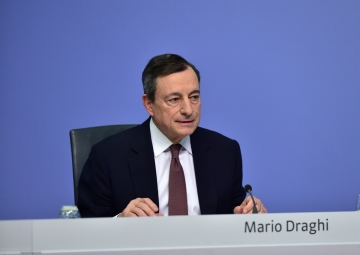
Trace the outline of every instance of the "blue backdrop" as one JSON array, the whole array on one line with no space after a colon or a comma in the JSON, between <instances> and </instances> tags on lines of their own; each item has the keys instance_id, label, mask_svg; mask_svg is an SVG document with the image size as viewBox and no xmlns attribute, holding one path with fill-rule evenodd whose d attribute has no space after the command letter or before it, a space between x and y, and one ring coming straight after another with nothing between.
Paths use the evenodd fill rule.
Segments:
<instances>
[{"instance_id":1,"label":"blue backdrop","mask_svg":"<svg viewBox=\"0 0 360 255\"><path fill-rule=\"evenodd\" d=\"M142 87L140 74L150 58L155 55L169 52L180 54L196 65L201 73L202 116L200 125L217 131L238 141L242 149L244 168L244 183L251 183L255 195L262 199L270 212L350 211L355 209L356 198L360 191L360 1L355 0L231 1L184 0L180 1L155 0L151 1L14 1L0 0L0 219L23 219L56 218L61 205L74 204L69 129L109 124L142 123L148 116L141 103Z\"/></svg>"}]
</instances>

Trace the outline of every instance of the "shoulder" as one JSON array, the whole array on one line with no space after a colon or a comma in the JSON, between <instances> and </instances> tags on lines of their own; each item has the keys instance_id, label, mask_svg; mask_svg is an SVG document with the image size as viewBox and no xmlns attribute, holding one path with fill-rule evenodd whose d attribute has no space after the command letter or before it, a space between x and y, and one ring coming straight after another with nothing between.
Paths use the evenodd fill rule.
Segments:
<instances>
[{"instance_id":1,"label":"shoulder","mask_svg":"<svg viewBox=\"0 0 360 255\"><path fill-rule=\"evenodd\" d=\"M136 136L138 132L141 132L141 125L139 125L125 130L116 134L110 136L99 142L97 145L101 146L106 145L111 145L118 142L119 141L123 142L130 141Z\"/></svg>"},{"instance_id":2,"label":"shoulder","mask_svg":"<svg viewBox=\"0 0 360 255\"><path fill-rule=\"evenodd\" d=\"M150 133L149 124L148 120L143 123L137 126L130 128L119 133L108 137L93 146L103 151L111 151L115 150L117 151L122 149L129 148L135 143L139 141L143 141L151 139Z\"/></svg>"},{"instance_id":3,"label":"shoulder","mask_svg":"<svg viewBox=\"0 0 360 255\"><path fill-rule=\"evenodd\" d=\"M210 130L205 128L199 127L193 132L192 137L193 139L203 141L203 142L208 141L208 142L211 141L211 143L230 144L234 144L234 143L238 144L238 142L215 131Z\"/></svg>"},{"instance_id":4,"label":"shoulder","mask_svg":"<svg viewBox=\"0 0 360 255\"><path fill-rule=\"evenodd\" d=\"M190 137L191 143L193 150L198 151L204 151L208 150L211 153L215 155L221 155L225 154L232 155L236 155L241 154L240 147L239 143L235 140L225 136L217 132L204 128L198 127Z\"/></svg>"}]
</instances>

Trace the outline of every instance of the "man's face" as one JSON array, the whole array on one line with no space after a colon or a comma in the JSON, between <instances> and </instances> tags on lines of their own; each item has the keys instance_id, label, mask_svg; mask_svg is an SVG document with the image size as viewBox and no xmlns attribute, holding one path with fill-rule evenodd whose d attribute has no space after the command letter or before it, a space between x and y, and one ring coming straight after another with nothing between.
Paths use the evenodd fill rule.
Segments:
<instances>
[{"instance_id":1,"label":"man's face","mask_svg":"<svg viewBox=\"0 0 360 255\"><path fill-rule=\"evenodd\" d=\"M199 83L196 75L192 68L190 66L184 71L157 78L157 84L154 102L151 102L144 93L143 98L143 102L145 107L149 113L151 115L155 125L159 128L166 137L174 143L180 142L185 136L193 133L198 125L200 120L200 108L201 104L200 99L200 94Z\"/></svg>"}]
</instances>

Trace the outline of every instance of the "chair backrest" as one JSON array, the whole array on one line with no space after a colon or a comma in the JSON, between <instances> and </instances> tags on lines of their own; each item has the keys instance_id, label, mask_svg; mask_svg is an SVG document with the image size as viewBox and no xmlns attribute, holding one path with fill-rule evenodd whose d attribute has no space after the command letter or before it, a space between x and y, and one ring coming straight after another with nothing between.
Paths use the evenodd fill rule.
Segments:
<instances>
[{"instance_id":1,"label":"chair backrest","mask_svg":"<svg viewBox=\"0 0 360 255\"><path fill-rule=\"evenodd\" d=\"M93 127L86 128L74 129L70 131L71 150L72 156L73 173L74 187L74 191L75 203L77 206L78 198L78 184L81 173L84 165L89 155L91 149L93 145L110 136L119 133L137 125L131 124L125 125L113 125Z\"/></svg>"}]
</instances>

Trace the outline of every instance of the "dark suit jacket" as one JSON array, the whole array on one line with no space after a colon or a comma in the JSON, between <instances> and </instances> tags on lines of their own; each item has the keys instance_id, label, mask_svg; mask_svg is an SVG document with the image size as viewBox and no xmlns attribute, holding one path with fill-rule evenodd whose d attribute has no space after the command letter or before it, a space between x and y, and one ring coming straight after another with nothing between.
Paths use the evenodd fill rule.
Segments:
<instances>
[{"instance_id":1,"label":"dark suit jacket","mask_svg":"<svg viewBox=\"0 0 360 255\"><path fill-rule=\"evenodd\" d=\"M83 169L78 188L79 201L78 206L82 217L103 217L114 216L123 211L130 201L139 197L144 198L149 198L159 206L156 172L149 125L150 118L142 124L108 138L93 146L88 159ZM239 143L213 131L198 127L190 137L193 156L196 180L201 214L232 214L234 207L241 204L245 197L245 192L242 186L242 163Z\"/></svg>"}]
</instances>

